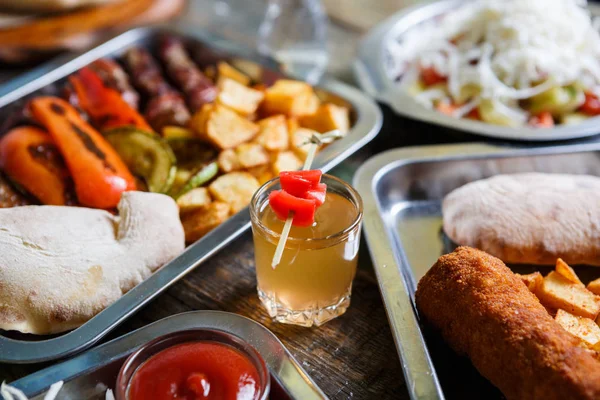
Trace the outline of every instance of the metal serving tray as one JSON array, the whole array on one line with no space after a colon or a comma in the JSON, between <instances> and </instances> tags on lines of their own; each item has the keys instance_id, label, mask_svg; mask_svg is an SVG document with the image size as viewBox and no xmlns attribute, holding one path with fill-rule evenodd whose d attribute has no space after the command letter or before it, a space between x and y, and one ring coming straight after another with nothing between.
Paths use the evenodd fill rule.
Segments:
<instances>
[{"instance_id":1,"label":"metal serving tray","mask_svg":"<svg viewBox=\"0 0 600 400\"><path fill-rule=\"evenodd\" d=\"M501 395L492 385L479 375L469 361L452 353L435 333L427 333L426 324L422 327L414 307L414 293L419 280L441 255L452 251L454 245L442 235L441 201L448 192L467 183L502 173L538 172L600 175L600 144L520 148L473 144L430 146L396 149L372 157L355 173L354 184L364 200L364 230L393 334L402 363L407 387L412 399L474 398L501 399ZM577 271L584 281L599 277L598 267L578 267ZM540 268L531 266L512 266L516 272L527 273Z\"/></svg>"},{"instance_id":2,"label":"metal serving tray","mask_svg":"<svg viewBox=\"0 0 600 400\"><path fill-rule=\"evenodd\" d=\"M400 115L453 129L490 137L516 140L537 141L560 140L587 137L600 133L599 118L591 118L579 124L559 126L551 129L515 128L505 127L467 119L457 119L426 108L416 102L411 95L399 89L396 76L391 76L387 67L390 57L387 45L392 41L396 41L407 31L425 21L438 17L459 6L473 0L427 0L416 5L399 11L368 32L359 45L357 58L354 65L355 75L362 88L380 101L389 105ZM600 16L600 5L592 3L587 5L593 16Z\"/></svg>"},{"instance_id":3,"label":"metal serving tray","mask_svg":"<svg viewBox=\"0 0 600 400\"><path fill-rule=\"evenodd\" d=\"M157 337L178 331L202 328L219 330L234 334L254 346L266 362L272 377L271 399L305 399L309 400L328 399L316 385L275 335L262 325L252 320L236 314L216 311L193 311L172 316L156 322L99 346L67 361L42 370L14 382L10 384L22 390L31 400L42 400L46 392L53 383L62 380L64 384L57 399L90 400L104 400L106 389L114 389L118 373L126 357L142 345Z\"/></svg>"},{"instance_id":4,"label":"metal serving tray","mask_svg":"<svg viewBox=\"0 0 600 400\"><path fill-rule=\"evenodd\" d=\"M220 250L250 227L249 213L247 207L188 248L178 257L166 265L85 324L71 332L52 338L40 340L40 336L30 337L8 338L5 331L0 337L0 362L11 363L35 363L64 357L83 350L94 344L111 330L176 281ZM0 120L11 112L10 105L42 92L56 90L53 86L72 73L99 58L118 56L132 46L150 46L159 35L169 33L180 35L200 48L210 57L234 57L254 61L273 76L281 75L272 61L258 56L247 48L185 25L176 27L164 26L135 29L122 34L85 53L59 58L0 87ZM334 80L326 79L319 85L320 95L327 96L329 100L347 104L352 108L353 126L344 138L323 149L316 157L313 165L317 168L328 171L373 139L379 131L382 123L381 111L374 101L356 89Z\"/></svg>"}]
</instances>

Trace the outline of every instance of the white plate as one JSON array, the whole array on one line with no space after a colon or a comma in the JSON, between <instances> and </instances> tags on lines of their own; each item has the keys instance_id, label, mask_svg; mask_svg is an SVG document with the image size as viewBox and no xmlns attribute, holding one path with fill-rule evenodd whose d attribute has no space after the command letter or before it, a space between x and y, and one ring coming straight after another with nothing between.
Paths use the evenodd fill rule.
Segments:
<instances>
[{"instance_id":1,"label":"white plate","mask_svg":"<svg viewBox=\"0 0 600 400\"><path fill-rule=\"evenodd\" d=\"M446 127L488 137L527 141L543 141L572 139L592 136L600 133L600 117L591 118L574 125L565 125L547 129L536 129L527 127L511 128L468 119L457 119L426 108L417 103L413 97L399 88L393 77L390 77L385 66L386 58L390 57L387 48L389 41L394 40L419 23L441 15L458 6L470 0L443 0L441 1L427 1L416 6L401 10L387 19L367 33L359 45L357 58L354 64L354 70L358 81L363 89L378 100L388 105L397 113L404 116ZM593 15L600 16L600 6L596 4L589 4L589 9Z\"/></svg>"}]
</instances>

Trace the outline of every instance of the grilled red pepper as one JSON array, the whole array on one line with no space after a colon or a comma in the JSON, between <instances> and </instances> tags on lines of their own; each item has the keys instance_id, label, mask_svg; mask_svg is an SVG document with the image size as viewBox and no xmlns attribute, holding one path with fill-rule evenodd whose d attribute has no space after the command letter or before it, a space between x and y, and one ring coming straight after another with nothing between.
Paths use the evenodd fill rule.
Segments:
<instances>
[{"instance_id":1,"label":"grilled red pepper","mask_svg":"<svg viewBox=\"0 0 600 400\"><path fill-rule=\"evenodd\" d=\"M31 110L35 119L45 127L61 152L74 181L76 193L81 204L87 206L95 208L110 209L116 207L121 197L122 192L136 189L135 179L117 153L101 134L84 121L70 104L60 98L47 96L41 96L33 99L30 104Z\"/></svg>"},{"instance_id":2,"label":"grilled red pepper","mask_svg":"<svg viewBox=\"0 0 600 400\"><path fill-rule=\"evenodd\" d=\"M23 126L10 130L0 141L0 167L13 181L17 183L38 199L41 203L51 205L72 205L77 203L70 174L54 141L50 135L39 128L30 126Z\"/></svg>"},{"instance_id":3,"label":"grilled red pepper","mask_svg":"<svg viewBox=\"0 0 600 400\"><path fill-rule=\"evenodd\" d=\"M148 131L152 130L141 115L125 101L119 92L105 85L98 75L89 68L85 67L76 74L71 76L69 80L73 86L77 94L81 108L90 116L94 124L101 130L124 126L134 126L143 130Z\"/></svg>"}]
</instances>

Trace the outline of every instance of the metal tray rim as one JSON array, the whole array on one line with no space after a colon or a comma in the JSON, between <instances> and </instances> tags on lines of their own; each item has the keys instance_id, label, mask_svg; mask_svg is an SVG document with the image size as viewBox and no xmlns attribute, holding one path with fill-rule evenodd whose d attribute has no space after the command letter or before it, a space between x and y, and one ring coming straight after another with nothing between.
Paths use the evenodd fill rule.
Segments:
<instances>
[{"instance_id":1,"label":"metal tray rim","mask_svg":"<svg viewBox=\"0 0 600 400\"><path fill-rule=\"evenodd\" d=\"M242 315L222 311L207 310L203 311L190 311L170 316L123 335L62 363L43 369L10 384L22 390L30 397L44 392L52 384L60 380L68 381L82 375L87 371L91 372L108 363L132 353L140 346L152 339L172 332L193 329L216 329L234 334L251 343L261 353L271 372L295 398L312 399L327 399L327 397L303 369L283 344L271 331L261 324Z\"/></svg>"},{"instance_id":2,"label":"metal tray rim","mask_svg":"<svg viewBox=\"0 0 600 400\"><path fill-rule=\"evenodd\" d=\"M379 179L391 169L421 162L479 159L488 157L501 158L534 155L546 155L595 151L600 151L600 143L539 147L498 146L481 143L421 146L388 150L371 158L361 166L355 175L353 183L363 198L365 214L364 223L365 235L392 332L402 364L403 371L411 399L445 399L419 325L418 317L409 288L415 282L410 282L406 275L407 265L405 252L392 238L390 228L386 225L385 218L375 193L375 187Z\"/></svg>"},{"instance_id":3,"label":"metal tray rim","mask_svg":"<svg viewBox=\"0 0 600 400\"><path fill-rule=\"evenodd\" d=\"M401 10L389 17L366 34L359 44L357 55L353 67L355 75L361 87L368 93L391 107L400 115L448 128L464 131L474 134L496 138L524 141L549 141L582 138L600 134L598 126L599 117L594 117L576 125L555 127L550 129L535 129L526 127L514 128L498 126L478 121L453 118L432 110L428 110L420 105L409 95L400 90L388 76L383 63L386 44L395 37L399 30L404 30L425 19L426 16L439 10L446 10L471 0L427 0L416 5ZM600 16L600 5L589 3L588 7L593 15Z\"/></svg>"},{"instance_id":4,"label":"metal tray rim","mask_svg":"<svg viewBox=\"0 0 600 400\"><path fill-rule=\"evenodd\" d=\"M116 326L179 279L227 245L250 227L249 213L247 208L230 218L203 238L190 246L180 255L86 323L72 331L55 338L30 342L0 336L0 362L11 363L33 363L62 358L90 347ZM252 53L244 46L233 43L185 24L165 25L133 29L116 36L91 50L57 58L22 76L0 87L0 108L68 75L98 58L110 55L152 34L167 31L198 39L210 46L230 53L235 52L252 59ZM323 150L315 159L315 166L326 172L365 145L376 136L382 126L382 113L376 103L357 89L332 79L326 79L317 86L341 97L352 104L357 114L357 120L345 138Z\"/></svg>"}]
</instances>

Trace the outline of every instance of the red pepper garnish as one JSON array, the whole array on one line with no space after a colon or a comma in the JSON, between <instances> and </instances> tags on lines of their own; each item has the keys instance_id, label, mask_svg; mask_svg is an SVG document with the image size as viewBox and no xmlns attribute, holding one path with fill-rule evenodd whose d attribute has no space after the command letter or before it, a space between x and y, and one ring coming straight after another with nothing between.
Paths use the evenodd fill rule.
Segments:
<instances>
[{"instance_id":1,"label":"red pepper garnish","mask_svg":"<svg viewBox=\"0 0 600 400\"><path fill-rule=\"evenodd\" d=\"M285 220L288 218L290 212L294 212L293 225L298 226L311 226L314 222L314 215L317 207L321 206L325 202L327 185L319 182L323 172L319 170L307 170L305 171L286 171L280 173L280 182L282 190L272 192L269 197L270 206L280 219Z\"/></svg>"},{"instance_id":2,"label":"red pepper garnish","mask_svg":"<svg viewBox=\"0 0 600 400\"><path fill-rule=\"evenodd\" d=\"M269 203L272 209L278 217L283 220L287 219L290 212L294 212L293 223L294 226L309 226L313 224L314 220L314 216L316 209L316 202L311 199L304 199L294 196L283 190L277 190L270 193L269 198Z\"/></svg>"},{"instance_id":3,"label":"red pepper garnish","mask_svg":"<svg viewBox=\"0 0 600 400\"><path fill-rule=\"evenodd\" d=\"M436 69L432 67L421 67L420 71L421 79L426 86L431 86L440 83L446 82L447 78L442 75L438 73Z\"/></svg>"}]
</instances>

